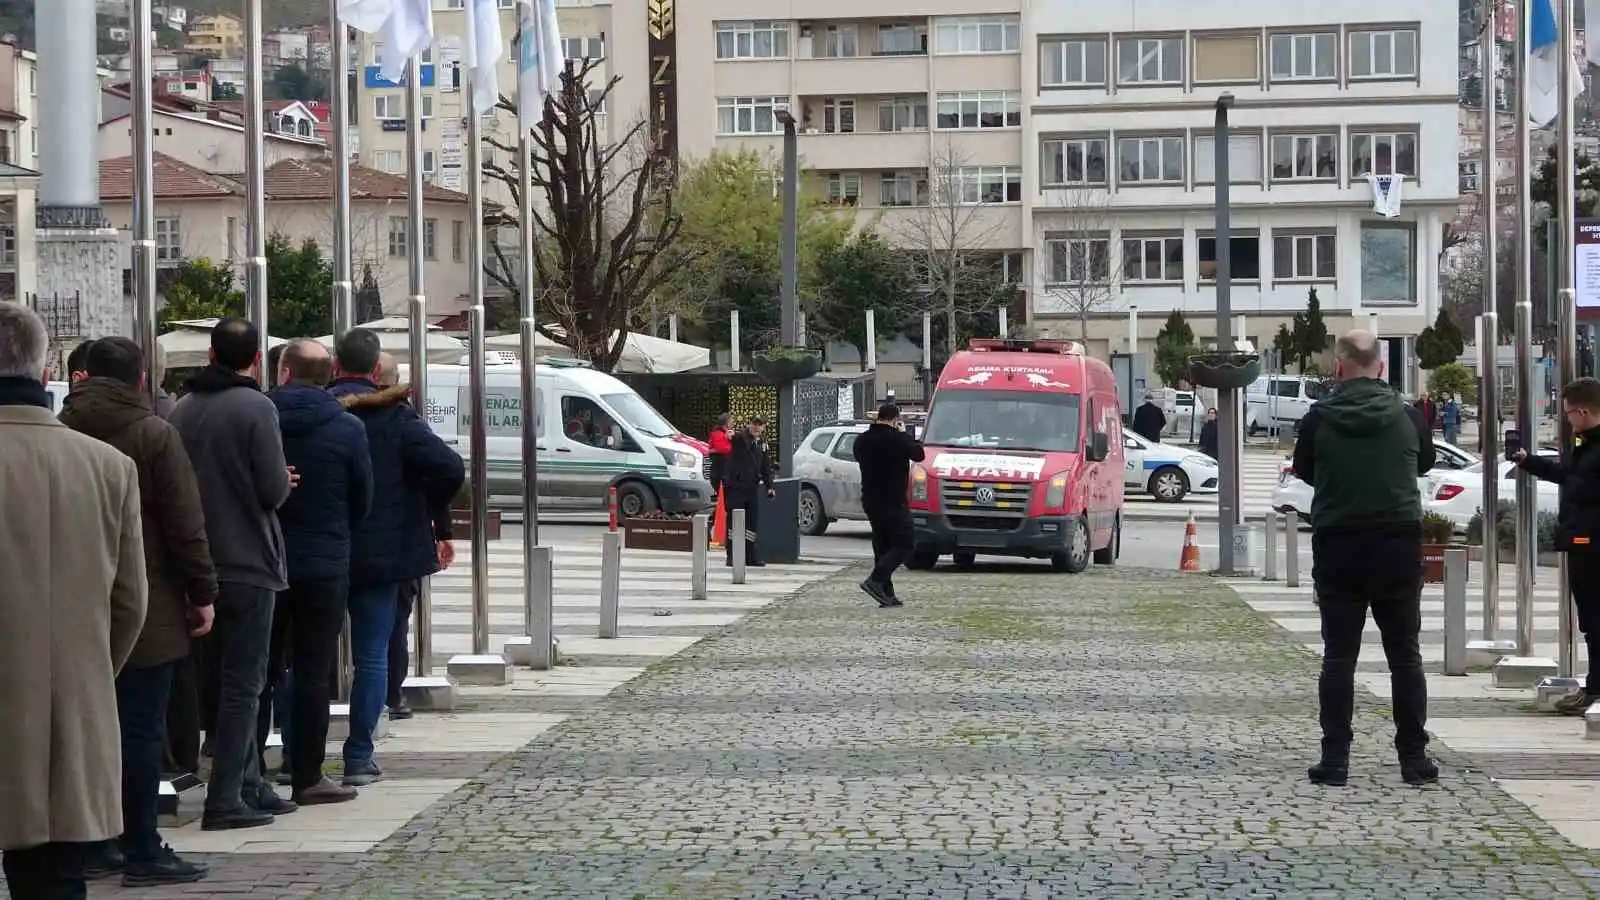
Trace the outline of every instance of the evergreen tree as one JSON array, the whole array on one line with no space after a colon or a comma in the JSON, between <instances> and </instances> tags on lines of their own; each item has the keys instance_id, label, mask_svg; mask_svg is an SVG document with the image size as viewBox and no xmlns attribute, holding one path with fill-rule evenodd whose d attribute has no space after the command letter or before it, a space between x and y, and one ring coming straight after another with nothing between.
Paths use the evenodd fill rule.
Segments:
<instances>
[{"instance_id":1,"label":"evergreen tree","mask_svg":"<svg viewBox=\"0 0 1600 900\"><path fill-rule=\"evenodd\" d=\"M1156 337L1153 369L1165 385L1174 386L1185 380L1188 358L1198 350L1194 333L1181 311L1173 310Z\"/></svg>"}]
</instances>

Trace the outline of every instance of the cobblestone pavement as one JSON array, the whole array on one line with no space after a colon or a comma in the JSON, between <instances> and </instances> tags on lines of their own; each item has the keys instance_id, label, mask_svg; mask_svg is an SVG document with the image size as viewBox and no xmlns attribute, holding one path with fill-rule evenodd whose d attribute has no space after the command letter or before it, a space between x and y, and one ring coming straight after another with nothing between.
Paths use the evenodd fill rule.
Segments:
<instances>
[{"instance_id":1,"label":"cobblestone pavement","mask_svg":"<svg viewBox=\"0 0 1600 900\"><path fill-rule=\"evenodd\" d=\"M218 877L182 894L331 898L761 898L1402 898L1594 897L1600 888L1600 861L1555 837L1527 809L1445 751L1443 784L1419 790L1403 786L1389 748L1390 728L1383 705L1360 692L1353 783L1347 790L1314 789L1303 776L1316 747L1315 658L1217 582L1127 570L1095 570L1074 578L1031 569L906 574L896 580L909 605L898 612L873 610L847 573L751 616L649 672L488 769L363 857L291 859L273 855L219 859Z\"/></svg>"}]
</instances>

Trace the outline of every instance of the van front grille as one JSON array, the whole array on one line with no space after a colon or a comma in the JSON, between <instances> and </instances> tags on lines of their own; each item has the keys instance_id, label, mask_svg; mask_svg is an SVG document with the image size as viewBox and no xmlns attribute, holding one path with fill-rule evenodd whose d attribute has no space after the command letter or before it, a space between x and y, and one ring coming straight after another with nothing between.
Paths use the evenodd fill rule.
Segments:
<instances>
[{"instance_id":1,"label":"van front grille","mask_svg":"<svg viewBox=\"0 0 1600 900\"><path fill-rule=\"evenodd\" d=\"M1026 516L1034 485L1030 483L977 482L962 481L944 483L941 487L942 506L947 513L963 514L968 513L983 516L1018 517Z\"/></svg>"}]
</instances>

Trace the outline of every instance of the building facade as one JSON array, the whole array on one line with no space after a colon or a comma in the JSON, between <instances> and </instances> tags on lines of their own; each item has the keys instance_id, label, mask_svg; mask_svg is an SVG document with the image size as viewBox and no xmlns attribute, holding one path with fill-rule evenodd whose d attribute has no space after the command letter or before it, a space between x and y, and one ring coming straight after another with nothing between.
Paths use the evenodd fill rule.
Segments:
<instances>
[{"instance_id":1,"label":"building facade","mask_svg":"<svg viewBox=\"0 0 1600 900\"><path fill-rule=\"evenodd\" d=\"M187 52L217 58L240 56L243 52L244 40L243 22L240 18L225 14L194 15L190 21L184 48Z\"/></svg>"}]
</instances>

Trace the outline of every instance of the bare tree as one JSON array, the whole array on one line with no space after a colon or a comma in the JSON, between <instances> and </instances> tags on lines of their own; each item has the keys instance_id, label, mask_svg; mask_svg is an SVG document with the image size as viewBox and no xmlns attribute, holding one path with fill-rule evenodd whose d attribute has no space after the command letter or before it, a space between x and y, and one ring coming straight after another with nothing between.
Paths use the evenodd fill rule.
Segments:
<instances>
[{"instance_id":1,"label":"bare tree","mask_svg":"<svg viewBox=\"0 0 1600 900\"><path fill-rule=\"evenodd\" d=\"M1007 202L1013 189L1020 199L1020 184L1010 185L1003 170L996 169L988 177L948 140L931 155L926 186L908 182L905 197L896 197L897 202L920 207L897 220L889 231L894 243L911 253L913 270L927 297L928 308L947 317L947 352L953 355L960 343L961 322L984 314L1009 301L1014 294L1013 287L996 276L996 251L990 245L1002 225L984 205Z\"/></svg>"},{"instance_id":2,"label":"bare tree","mask_svg":"<svg viewBox=\"0 0 1600 900\"><path fill-rule=\"evenodd\" d=\"M1122 268L1113 261L1112 240L1115 224L1110 192L1087 186L1048 191L1040 217L1045 223L1042 243L1036 256L1043 292L1078 320L1080 341L1087 342L1090 316L1109 307L1120 293ZM1165 259L1141 260L1124 260L1122 264L1167 266Z\"/></svg>"}]
</instances>

